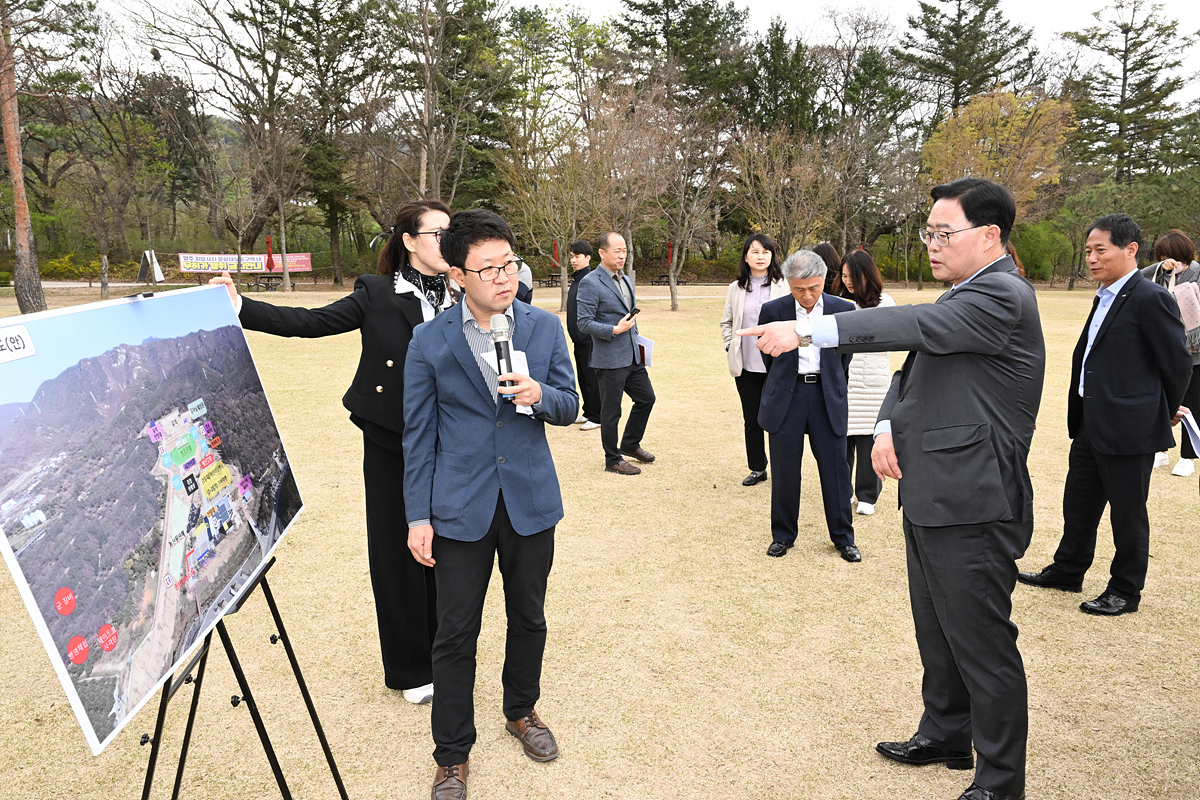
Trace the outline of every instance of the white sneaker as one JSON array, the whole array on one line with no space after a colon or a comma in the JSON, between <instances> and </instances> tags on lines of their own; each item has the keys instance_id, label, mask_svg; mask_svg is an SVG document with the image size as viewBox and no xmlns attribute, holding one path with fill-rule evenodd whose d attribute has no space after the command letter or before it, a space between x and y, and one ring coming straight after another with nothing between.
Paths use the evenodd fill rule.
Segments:
<instances>
[{"instance_id":1,"label":"white sneaker","mask_svg":"<svg viewBox=\"0 0 1200 800\"><path fill-rule=\"evenodd\" d=\"M587 421L586 417L581 416L573 423L581 425L583 424Z\"/></svg>"},{"instance_id":2,"label":"white sneaker","mask_svg":"<svg viewBox=\"0 0 1200 800\"><path fill-rule=\"evenodd\" d=\"M1158 468L1166 466L1169 464L1169 457L1166 451L1156 453L1153 465L1153 468Z\"/></svg>"},{"instance_id":3,"label":"white sneaker","mask_svg":"<svg viewBox=\"0 0 1200 800\"><path fill-rule=\"evenodd\" d=\"M432 702L434 691L434 684L430 683L424 686L401 690L405 700L415 705L426 704Z\"/></svg>"},{"instance_id":4,"label":"white sneaker","mask_svg":"<svg viewBox=\"0 0 1200 800\"><path fill-rule=\"evenodd\" d=\"M582 424L580 429L583 431L588 431L600 428L601 427L600 423L592 421L587 421Z\"/></svg>"},{"instance_id":5,"label":"white sneaker","mask_svg":"<svg viewBox=\"0 0 1200 800\"><path fill-rule=\"evenodd\" d=\"M1195 470L1194 462L1190 459L1183 459L1181 458L1172 470L1171 474L1175 476L1186 477L1191 476Z\"/></svg>"},{"instance_id":6,"label":"white sneaker","mask_svg":"<svg viewBox=\"0 0 1200 800\"><path fill-rule=\"evenodd\" d=\"M856 512L859 515L873 515L875 509L873 504L859 501Z\"/></svg>"}]
</instances>

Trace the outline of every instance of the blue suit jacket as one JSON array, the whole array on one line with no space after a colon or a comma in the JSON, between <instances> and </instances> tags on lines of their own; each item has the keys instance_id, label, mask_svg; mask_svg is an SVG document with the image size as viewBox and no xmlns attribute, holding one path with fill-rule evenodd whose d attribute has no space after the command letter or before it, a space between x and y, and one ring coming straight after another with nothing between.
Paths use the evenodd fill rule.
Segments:
<instances>
[{"instance_id":1,"label":"blue suit jacket","mask_svg":"<svg viewBox=\"0 0 1200 800\"><path fill-rule=\"evenodd\" d=\"M579 407L574 375L560 321L552 314L515 300L513 349L526 352L530 375L543 386L539 412L534 416L518 414L514 405L500 402L489 390L463 332L462 315L456 307L415 329L405 365L404 429L403 442L405 461L403 484L408 521L430 519L436 535L460 541L478 541L490 528L501 489L514 530L524 536L552 528L563 516L561 493L552 457L545 435L545 423L567 426L577 419Z\"/></svg>"},{"instance_id":2,"label":"blue suit jacket","mask_svg":"<svg viewBox=\"0 0 1200 800\"><path fill-rule=\"evenodd\" d=\"M626 305L611 272L602 266L598 266L578 283L576 324L581 333L592 337L593 344L589 365L598 369L615 369L629 366L635 363L637 349L636 338L638 330L636 324L627 332L613 336L613 329L632 309ZM629 286L631 299L636 307L636 296L633 285L623 273L619 278Z\"/></svg>"},{"instance_id":3,"label":"blue suit jacket","mask_svg":"<svg viewBox=\"0 0 1200 800\"><path fill-rule=\"evenodd\" d=\"M773 358L764 355L763 359L769 369L762 396L758 417L759 425L769 433L776 433L781 429L795 389L798 366L797 350ZM848 426L847 375L851 355L839 356L833 348L824 348L820 352L821 386L829 419L835 435L846 436ZM795 299L790 295L764 303L759 316L759 324L783 320L796 321ZM823 314L836 314L854 310L853 303L829 294L823 294Z\"/></svg>"}]
</instances>

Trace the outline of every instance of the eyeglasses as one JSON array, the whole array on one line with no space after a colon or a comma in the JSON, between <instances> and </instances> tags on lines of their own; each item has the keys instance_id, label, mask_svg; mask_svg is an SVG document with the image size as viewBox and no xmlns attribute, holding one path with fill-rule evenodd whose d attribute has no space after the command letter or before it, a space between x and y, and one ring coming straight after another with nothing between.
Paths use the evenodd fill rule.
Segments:
<instances>
[{"instance_id":1,"label":"eyeglasses","mask_svg":"<svg viewBox=\"0 0 1200 800\"><path fill-rule=\"evenodd\" d=\"M493 281L497 279L501 271L508 275L513 275L518 273L520 266L519 260L513 259L499 266L486 267L480 270L473 270L462 267L463 271L476 273L483 282Z\"/></svg>"},{"instance_id":2,"label":"eyeglasses","mask_svg":"<svg viewBox=\"0 0 1200 800\"><path fill-rule=\"evenodd\" d=\"M441 239L443 232L444 234L445 229L436 229L438 230L424 231L417 231L415 235L419 236L422 235L432 235L439 244Z\"/></svg>"},{"instance_id":3,"label":"eyeglasses","mask_svg":"<svg viewBox=\"0 0 1200 800\"><path fill-rule=\"evenodd\" d=\"M937 244L943 247L948 246L951 236L958 233L967 231L982 227L989 227L986 225L976 225L971 227L948 232L944 231L936 231L924 229L917 233L922 242L929 246L931 240L936 240Z\"/></svg>"}]
</instances>

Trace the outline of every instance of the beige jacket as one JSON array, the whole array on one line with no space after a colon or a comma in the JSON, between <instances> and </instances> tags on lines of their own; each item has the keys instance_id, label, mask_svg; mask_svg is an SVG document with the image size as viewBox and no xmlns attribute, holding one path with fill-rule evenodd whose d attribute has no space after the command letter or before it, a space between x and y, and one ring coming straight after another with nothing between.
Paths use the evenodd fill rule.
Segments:
<instances>
[{"instance_id":1,"label":"beige jacket","mask_svg":"<svg viewBox=\"0 0 1200 800\"><path fill-rule=\"evenodd\" d=\"M848 423L847 435L873 435L880 407L891 383L889 352L854 353L847 377ZM895 307L895 302L888 294L883 293L878 307Z\"/></svg>"},{"instance_id":2,"label":"beige jacket","mask_svg":"<svg viewBox=\"0 0 1200 800\"><path fill-rule=\"evenodd\" d=\"M728 286L726 303L720 326L727 354L727 359L730 372L733 377L741 376L742 369L742 349L740 345L740 337L735 336L734 331L740 329L744 310L746 291L738 286L737 280ZM787 281L779 280L770 284L769 299L773 300L788 294L790 290Z\"/></svg>"}]
</instances>

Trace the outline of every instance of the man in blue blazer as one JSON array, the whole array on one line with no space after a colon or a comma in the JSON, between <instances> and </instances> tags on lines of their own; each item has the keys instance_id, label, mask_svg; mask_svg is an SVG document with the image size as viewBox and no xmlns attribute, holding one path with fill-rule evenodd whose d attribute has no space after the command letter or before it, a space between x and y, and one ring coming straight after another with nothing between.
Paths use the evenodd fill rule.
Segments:
<instances>
[{"instance_id":1,"label":"man in blue blazer","mask_svg":"<svg viewBox=\"0 0 1200 800\"><path fill-rule=\"evenodd\" d=\"M469 752L476 739L473 700L477 644L485 596L495 558L503 575L508 632L503 677L505 726L534 761L549 761L559 756L555 739L536 712L546 634L544 599L553 556L555 524L564 516L560 489L544 428L546 423L564 426L574 423L580 407L562 326L555 315L516 301L517 271L512 230L493 212L477 209L455 213L441 236L441 252L466 297L458 307L415 329L405 365L404 434L405 467L403 481L409 528L409 548L417 562L434 567L437 584L438 629L433 645L433 679L436 689L431 721L437 767L432 794L434 800L465 798ZM491 332L493 316L505 315L511 332L514 370L499 375Z\"/></svg>"},{"instance_id":2,"label":"man in blue blazer","mask_svg":"<svg viewBox=\"0 0 1200 800\"><path fill-rule=\"evenodd\" d=\"M776 465L772 482L771 523L773 540L766 553L773 557L783 557L797 539L804 437L806 433L818 466L826 522L831 540L843 559L850 562L862 561L855 543L851 512L852 477L845 457L848 413L846 373L852 356L810 346L772 357L764 355L768 370L758 417L759 425L769 433L770 461ZM854 310L853 303L822 292L827 268L823 259L812 251L802 250L789 256L781 267L791 289L791 296L778 298L761 306L759 325L782 320L795 321L801 314L810 319Z\"/></svg>"},{"instance_id":3,"label":"man in blue blazer","mask_svg":"<svg viewBox=\"0 0 1200 800\"><path fill-rule=\"evenodd\" d=\"M627 251L625 239L617 232L606 232L598 238L599 266L580 281L577 296L577 324L579 331L592 338L591 367L595 369L599 383L601 436L607 471L628 475L638 475L642 470L626 461L624 455L644 463L654 462L655 456L643 448L641 443L655 399L654 391L637 343L638 330L635 321L636 300L633 284L623 272ZM623 394L628 394L633 402L630 414L618 447L618 434Z\"/></svg>"}]
</instances>

